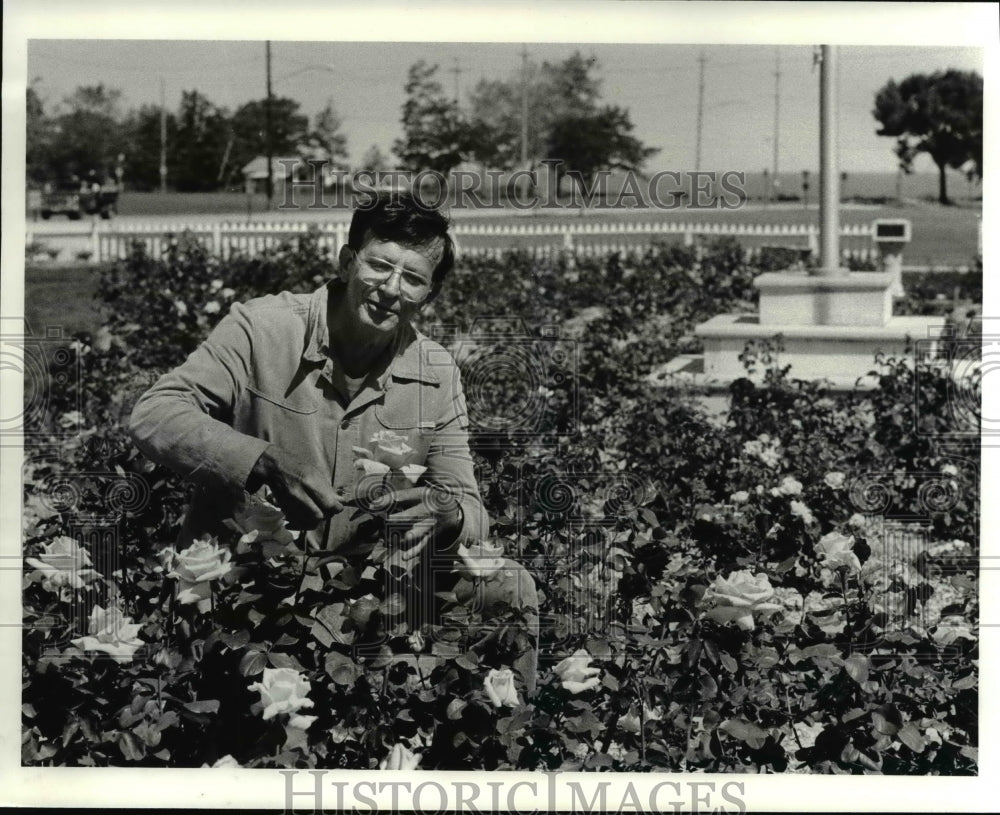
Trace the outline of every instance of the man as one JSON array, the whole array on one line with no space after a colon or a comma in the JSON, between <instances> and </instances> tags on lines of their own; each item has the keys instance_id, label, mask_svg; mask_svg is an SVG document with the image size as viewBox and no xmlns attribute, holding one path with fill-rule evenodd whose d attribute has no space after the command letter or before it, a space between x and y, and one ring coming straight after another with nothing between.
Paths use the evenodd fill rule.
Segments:
<instances>
[{"instance_id":1,"label":"man","mask_svg":"<svg viewBox=\"0 0 1000 815\"><path fill-rule=\"evenodd\" d=\"M194 482L197 489L179 535L182 545L203 534L220 534L223 523L249 494L268 487L293 529L305 529L309 549L336 550L350 543L360 528L353 506L364 483L365 459L375 460L387 439L398 465L426 467L413 487L393 478L389 493L370 509L388 511L386 521L394 530L405 529L395 554L404 567L424 566L418 573L429 575L426 550L431 543L431 569L459 574L452 590L462 603L486 612L499 603L523 608L537 640L537 598L532 577L511 560L487 578L476 577L476 564L458 556L488 536L489 522L479 495L468 445L466 407L457 366L444 349L415 330L410 322L439 293L454 262L454 246L445 217L407 193L379 193L355 211L334 279L310 295L282 293L235 305L203 344L180 366L164 376L136 403L131 420L132 437L142 452ZM535 653L518 665L530 693L534 685ZM422 586L429 596L439 588Z\"/></svg>"}]
</instances>

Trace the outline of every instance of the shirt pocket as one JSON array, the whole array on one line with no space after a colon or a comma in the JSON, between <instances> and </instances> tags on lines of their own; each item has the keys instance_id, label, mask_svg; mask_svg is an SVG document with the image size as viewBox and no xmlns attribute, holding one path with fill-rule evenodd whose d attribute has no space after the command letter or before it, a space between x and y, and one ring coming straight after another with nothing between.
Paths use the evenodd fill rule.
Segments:
<instances>
[{"instance_id":1,"label":"shirt pocket","mask_svg":"<svg viewBox=\"0 0 1000 815\"><path fill-rule=\"evenodd\" d=\"M256 412L275 412L281 414L275 408L295 414L307 415L316 413L318 409L318 403L303 393L293 393L286 397L267 393L255 386L247 385L247 391L251 402L254 406Z\"/></svg>"},{"instance_id":2,"label":"shirt pocket","mask_svg":"<svg viewBox=\"0 0 1000 815\"><path fill-rule=\"evenodd\" d=\"M440 388L424 387L417 383L397 384L387 391L383 400L376 404L374 413L378 425L385 429L396 431L415 431L423 433L433 432L437 425L437 421L441 413Z\"/></svg>"}]
</instances>

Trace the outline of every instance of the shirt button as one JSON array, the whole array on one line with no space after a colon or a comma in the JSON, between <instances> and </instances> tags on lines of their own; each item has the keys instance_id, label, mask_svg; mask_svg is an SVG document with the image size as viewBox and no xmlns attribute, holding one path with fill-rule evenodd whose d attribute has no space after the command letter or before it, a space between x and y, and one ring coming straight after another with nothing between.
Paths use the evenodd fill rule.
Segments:
<instances>
[{"instance_id":1,"label":"shirt button","mask_svg":"<svg viewBox=\"0 0 1000 815\"><path fill-rule=\"evenodd\" d=\"M336 488L336 493L339 497L343 497L347 493L347 489L343 486L340 486Z\"/></svg>"},{"instance_id":2,"label":"shirt button","mask_svg":"<svg viewBox=\"0 0 1000 815\"><path fill-rule=\"evenodd\" d=\"M348 419L344 419L339 427L343 430L346 430L350 428L351 424L350 420Z\"/></svg>"}]
</instances>

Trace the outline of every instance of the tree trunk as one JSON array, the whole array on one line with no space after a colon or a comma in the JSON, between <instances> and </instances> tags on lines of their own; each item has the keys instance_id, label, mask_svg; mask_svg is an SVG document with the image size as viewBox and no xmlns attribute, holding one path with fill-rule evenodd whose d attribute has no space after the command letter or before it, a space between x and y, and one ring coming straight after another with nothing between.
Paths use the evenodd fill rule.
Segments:
<instances>
[{"instance_id":1,"label":"tree trunk","mask_svg":"<svg viewBox=\"0 0 1000 815\"><path fill-rule=\"evenodd\" d=\"M943 205L950 205L951 202L947 195L946 172L946 164L936 162L939 170L939 203Z\"/></svg>"}]
</instances>

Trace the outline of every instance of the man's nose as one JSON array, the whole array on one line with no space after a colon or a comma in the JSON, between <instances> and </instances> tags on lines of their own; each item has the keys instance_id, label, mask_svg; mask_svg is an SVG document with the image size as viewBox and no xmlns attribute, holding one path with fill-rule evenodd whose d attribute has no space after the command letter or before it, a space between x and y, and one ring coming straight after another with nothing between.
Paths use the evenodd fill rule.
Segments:
<instances>
[{"instance_id":1,"label":"man's nose","mask_svg":"<svg viewBox=\"0 0 1000 815\"><path fill-rule=\"evenodd\" d=\"M398 297L400 293L401 275L401 270L398 268L394 268L388 279L384 282L380 288L386 294L393 297Z\"/></svg>"}]
</instances>

